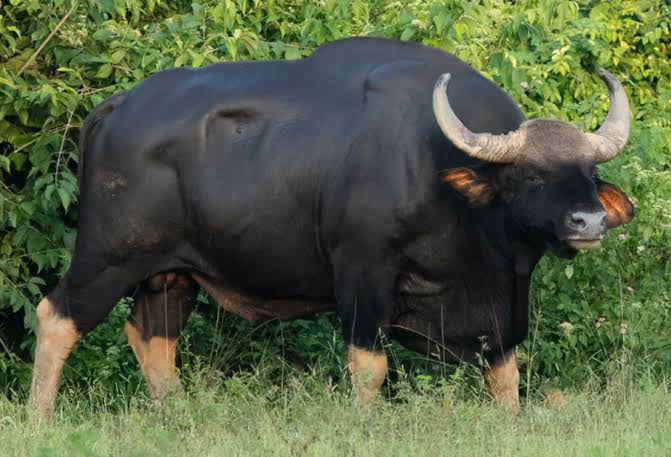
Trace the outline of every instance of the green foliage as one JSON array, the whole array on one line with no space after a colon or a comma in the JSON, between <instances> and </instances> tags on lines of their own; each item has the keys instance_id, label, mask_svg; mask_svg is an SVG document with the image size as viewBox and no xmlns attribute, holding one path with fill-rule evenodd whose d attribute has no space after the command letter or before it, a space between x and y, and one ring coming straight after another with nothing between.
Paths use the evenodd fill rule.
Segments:
<instances>
[{"instance_id":1,"label":"green foliage","mask_svg":"<svg viewBox=\"0 0 671 457\"><path fill-rule=\"evenodd\" d=\"M22 315L26 329L33 329L35 303L53 287L70 262L77 220L77 131L88 111L106 97L164 69L183 66L196 67L225 60L293 59L308 55L320 44L349 35L373 35L419 41L454 53L500 85L518 102L528 117L557 117L592 130L603 120L608 106L607 94L594 69L604 66L620 78L628 92L634 117L632 137L621 158L602 167L602 174L639 200L636 221L610 234L603 250L582 255L570 263L545 257L535 274L532 295L534 304L531 334L520 355L527 370L526 382L582 383L590 372L599 372L613 360L637 360L664 372L671 367L670 311L671 195L671 8L664 0L610 1L527 0L519 2L492 0L465 2L449 0L230 0L197 2L157 0L11 0L0 7L0 334L5 349L0 355L0 380L5 388L25 388L29 366L19 360L27 360L34 339L15 322ZM343 362L336 318L326 316L312 322L273 323L255 330L230 315L221 318L213 307L204 306L188 325L187 338L194 355L183 363L212 362L219 353L239 367L255 365L260 354L277 358L291 351L337 366ZM137 370L119 330L128 308L122 307L76 351L70 369L115 384ZM432 364L400 351L399 362L430 369ZM228 347L221 334L239 342Z\"/></svg>"}]
</instances>

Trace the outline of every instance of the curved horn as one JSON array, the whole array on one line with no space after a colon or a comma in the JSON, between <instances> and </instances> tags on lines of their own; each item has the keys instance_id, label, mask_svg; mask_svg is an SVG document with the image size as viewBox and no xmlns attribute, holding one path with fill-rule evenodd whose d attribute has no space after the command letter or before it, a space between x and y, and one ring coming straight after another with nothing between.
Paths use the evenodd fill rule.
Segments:
<instances>
[{"instance_id":1,"label":"curved horn","mask_svg":"<svg viewBox=\"0 0 671 457\"><path fill-rule=\"evenodd\" d=\"M438 78L433 91L433 109L436 120L442 131L455 146L471 156L485 161L501 163L505 163L514 161L518 151L519 140L516 131L501 135L494 135L487 133L475 133L470 131L460 120L451 108L446 92L451 76L448 72Z\"/></svg>"},{"instance_id":2,"label":"curved horn","mask_svg":"<svg viewBox=\"0 0 671 457\"><path fill-rule=\"evenodd\" d=\"M609 112L602 126L594 133L587 133L590 143L595 147L594 158L597 163L605 162L615 158L624 147L628 139L630 124L630 111L628 101L623 87L616 77L601 67L597 72L607 85L610 102Z\"/></svg>"}]
</instances>

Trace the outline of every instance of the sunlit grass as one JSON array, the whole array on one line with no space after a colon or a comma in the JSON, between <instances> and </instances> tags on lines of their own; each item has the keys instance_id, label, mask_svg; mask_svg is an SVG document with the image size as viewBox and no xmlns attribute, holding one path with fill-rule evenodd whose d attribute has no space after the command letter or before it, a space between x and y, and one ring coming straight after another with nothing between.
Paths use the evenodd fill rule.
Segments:
<instances>
[{"instance_id":1,"label":"sunlit grass","mask_svg":"<svg viewBox=\"0 0 671 457\"><path fill-rule=\"evenodd\" d=\"M0 456L184 456L303 455L326 456L435 456L440 455L487 456L665 456L671 454L671 392L662 382L617 375L602 388L569 393L567 406L553 409L540 395L526 402L520 414L514 415L496 406L484 394L451 382L437 386L412 386L402 379L396 382L395 389L370 410L362 409L354 401L346 382L332 384L318 373L288 372L281 383L270 382L261 371L221 378L215 373L188 373L187 390L157 406L140 393L129 395L94 389L83 392L65 388L54 420L51 426L28 421L22 404L0 398Z\"/></svg>"}]
</instances>

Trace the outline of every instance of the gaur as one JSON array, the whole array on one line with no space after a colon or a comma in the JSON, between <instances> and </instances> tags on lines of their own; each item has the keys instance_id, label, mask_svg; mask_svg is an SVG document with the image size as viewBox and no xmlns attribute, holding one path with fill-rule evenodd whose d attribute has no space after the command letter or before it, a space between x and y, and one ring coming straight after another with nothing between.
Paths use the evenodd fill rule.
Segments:
<instances>
[{"instance_id":1,"label":"gaur","mask_svg":"<svg viewBox=\"0 0 671 457\"><path fill-rule=\"evenodd\" d=\"M80 131L80 219L75 249L70 268L53 291L37 306L38 338L30 400L31 409L42 416L52 413L63 365L77 341L97 326L121 297L132 294L135 304L125 330L154 396L160 397L179 384L175 369L175 348L180 332L193 308L199 284L224 308L247 319L289 319L331 309L338 313L349 352L349 368L361 401L370 400L381 386L388 368L380 337L395 338L409 348L448 361L485 362L484 378L494 396L514 408L518 403L518 373L514 349L527 335L530 278L535 265L547 250L565 259L600 243L607 229L629 222L635 213L631 201L621 190L597 177L596 166L617 156L629 137L630 113L624 89L613 75L600 69L610 97L609 114L596 133L584 133L570 123L549 119L526 120L518 106L501 89L451 54L419 44L369 38L353 38L325 44L307 58L293 61L226 62L195 69L179 68L158 73L125 92L112 96L92 110Z\"/></svg>"}]
</instances>

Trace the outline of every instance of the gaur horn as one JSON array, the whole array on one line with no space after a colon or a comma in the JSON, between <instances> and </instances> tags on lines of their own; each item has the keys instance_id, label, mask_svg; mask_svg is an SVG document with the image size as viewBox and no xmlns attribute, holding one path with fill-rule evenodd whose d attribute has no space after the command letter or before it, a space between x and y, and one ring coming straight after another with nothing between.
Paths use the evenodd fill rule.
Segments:
<instances>
[{"instance_id":1,"label":"gaur horn","mask_svg":"<svg viewBox=\"0 0 671 457\"><path fill-rule=\"evenodd\" d=\"M454 145L472 157L491 162L505 163L514 161L519 149L519 134L515 131L500 135L495 135L488 133L475 133L470 131L455 114L450 105L446 92L451 76L448 72L438 78L433 91L433 109L436 120L442 131Z\"/></svg>"},{"instance_id":2,"label":"gaur horn","mask_svg":"<svg viewBox=\"0 0 671 457\"><path fill-rule=\"evenodd\" d=\"M454 145L471 156L486 161L502 163L511 162L515 160L522 142L521 134L519 130L500 135L494 135L487 133L475 133L470 131L460 120L451 108L446 92L451 75L447 72L439 78L435 85L433 93L433 109L437 122L444 133ZM624 89L617 79L604 69L599 69L599 74L606 83L609 92L610 108L606 120L596 133L589 133L585 135L594 148L593 160L597 163L605 162L614 158L622 150L628 139L630 120L630 113L628 103Z\"/></svg>"},{"instance_id":3,"label":"gaur horn","mask_svg":"<svg viewBox=\"0 0 671 457\"><path fill-rule=\"evenodd\" d=\"M623 87L616 77L601 67L598 71L601 78L603 79L607 86L610 102L609 112L602 126L594 133L588 133L587 136L590 142L594 147L594 159L597 163L601 163L614 159L624 147L628 139L630 124L630 113L628 101Z\"/></svg>"}]
</instances>

